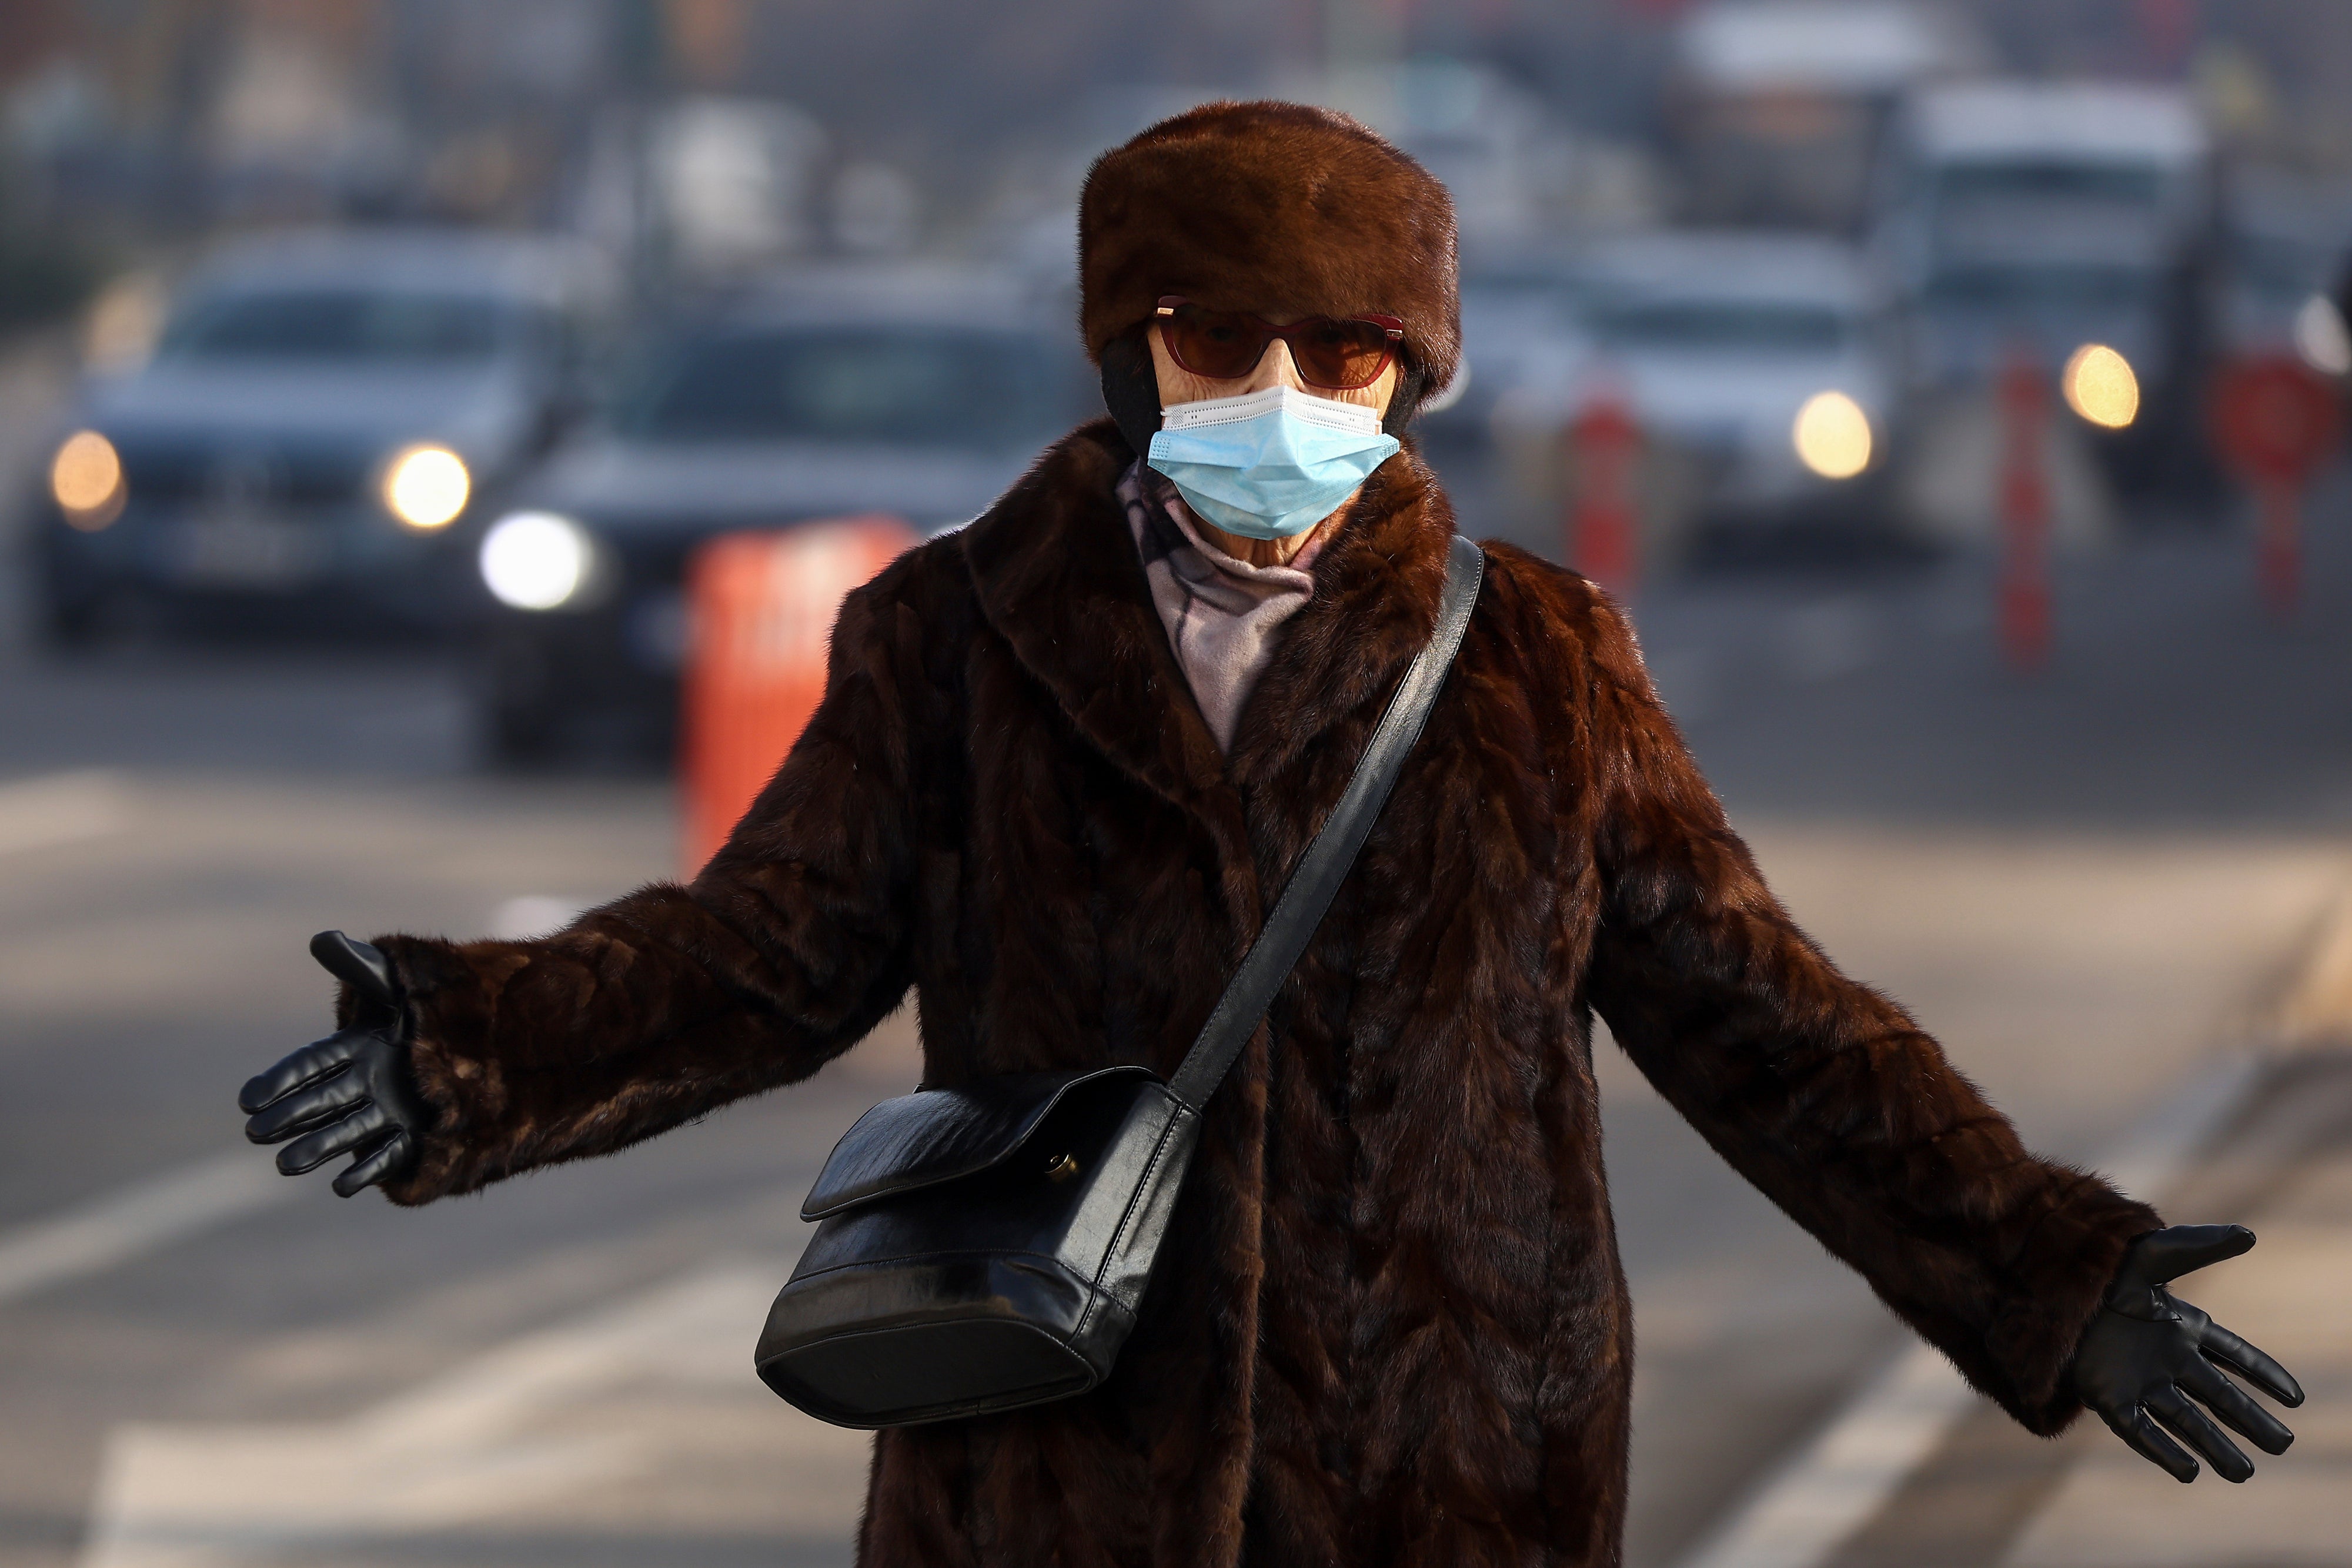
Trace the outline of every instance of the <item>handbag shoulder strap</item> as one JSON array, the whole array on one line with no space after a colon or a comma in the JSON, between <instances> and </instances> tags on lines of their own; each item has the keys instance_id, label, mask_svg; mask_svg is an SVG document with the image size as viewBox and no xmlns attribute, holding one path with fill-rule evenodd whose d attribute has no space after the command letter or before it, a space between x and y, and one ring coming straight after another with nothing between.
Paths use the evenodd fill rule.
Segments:
<instances>
[{"instance_id":1,"label":"handbag shoulder strap","mask_svg":"<svg viewBox=\"0 0 2352 1568\"><path fill-rule=\"evenodd\" d=\"M1426 720L1464 635L1483 579L1484 555L1472 540L1456 534L1450 542L1437 626L1430 641L1410 664L1338 803L1303 853L1265 922L1170 1083L1177 1098L1197 1110L1213 1093L1238 1057L1320 922L1363 844Z\"/></svg>"}]
</instances>

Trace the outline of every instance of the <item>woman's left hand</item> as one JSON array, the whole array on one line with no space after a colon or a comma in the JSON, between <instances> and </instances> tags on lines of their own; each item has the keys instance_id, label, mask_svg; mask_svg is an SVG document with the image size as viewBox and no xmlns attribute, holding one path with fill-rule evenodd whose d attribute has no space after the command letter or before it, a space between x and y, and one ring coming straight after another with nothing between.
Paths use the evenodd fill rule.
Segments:
<instances>
[{"instance_id":1,"label":"woman's left hand","mask_svg":"<svg viewBox=\"0 0 2352 1568\"><path fill-rule=\"evenodd\" d=\"M2284 1453L2294 1433L2231 1381L2222 1369L2236 1373L2286 1407L2299 1407L2305 1396L2297 1382L2278 1363L2165 1288L2180 1275L2244 1253L2256 1242L2252 1231L2240 1226L2181 1226L2148 1233L2132 1242L2099 1311L2080 1342L2073 1375L2077 1394L2127 1445L2183 1483L2196 1479L2200 1467L2172 1437L2179 1437L2231 1482L2242 1482L2253 1474L2253 1466L2200 1406L2270 1455Z\"/></svg>"}]
</instances>

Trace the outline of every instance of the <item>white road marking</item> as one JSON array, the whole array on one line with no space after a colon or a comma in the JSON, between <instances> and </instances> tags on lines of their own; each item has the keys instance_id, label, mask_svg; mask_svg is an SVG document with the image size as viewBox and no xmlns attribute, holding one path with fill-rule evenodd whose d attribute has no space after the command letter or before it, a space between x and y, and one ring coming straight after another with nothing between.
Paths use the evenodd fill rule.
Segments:
<instances>
[{"instance_id":1,"label":"white road marking","mask_svg":"<svg viewBox=\"0 0 2352 1568\"><path fill-rule=\"evenodd\" d=\"M1921 1343L1906 1350L1717 1529L1683 1560L1683 1568L1816 1568L1868 1521L1979 1400L1942 1354ZM2200 1148L2235 1112L2259 1081L2263 1059L2250 1051L2221 1058L2132 1132L2098 1166L2120 1189L2152 1201L2178 1180Z\"/></svg>"},{"instance_id":2,"label":"white road marking","mask_svg":"<svg viewBox=\"0 0 2352 1568\"><path fill-rule=\"evenodd\" d=\"M782 1264L727 1263L576 1321L503 1344L353 1418L335 1423L205 1427L122 1426L110 1436L80 1568L223 1568L326 1558L458 1527L592 1521L600 1492L660 1477L679 1463L676 1437L641 1392L648 1382L707 1431L711 1394L738 1398L756 1417L760 1460L774 1479L764 1490L765 1525L782 1533L851 1535L863 1502L867 1438L814 1422L775 1401L751 1379L750 1343L786 1269ZM635 1388L625 1420L583 1408L598 1396ZM724 1429L709 1436L740 1443Z\"/></svg>"},{"instance_id":3,"label":"white road marking","mask_svg":"<svg viewBox=\"0 0 2352 1568\"><path fill-rule=\"evenodd\" d=\"M140 1254L294 1197L297 1185L278 1174L265 1152L253 1150L216 1156L171 1171L92 1200L55 1218L0 1234L0 1305L68 1280L105 1270Z\"/></svg>"},{"instance_id":4,"label":"white road marking","mask_svg":"<svg viewBox=\"0 0 2352 1568\"><path fill-rule=\"evenodd\" d=\"M41 849L109 835L128 827L132 816L128 779L118 771L85 768L0 784L0 854Z\"/></svg>"}]
</instances>

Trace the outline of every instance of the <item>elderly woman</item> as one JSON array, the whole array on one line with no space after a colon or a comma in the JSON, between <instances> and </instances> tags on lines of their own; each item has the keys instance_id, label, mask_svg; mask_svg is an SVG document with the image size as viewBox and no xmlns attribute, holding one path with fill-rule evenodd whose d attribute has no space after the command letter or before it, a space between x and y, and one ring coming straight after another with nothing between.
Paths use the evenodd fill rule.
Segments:
<instances>
[{"instance_id":1,"label":"elderly woman","mask_svg":"<svg viewBox=\"0 0 2352 1568\"><path fill-rule=\"evenodd\" d=\"M2163 1280L2252 1243L2238 1229L2176 1230L2092 1175L2039 1161L1899 1006L1839 973L1772 898L1661 708L1623 614L1585 580L1510 547L1490 544L1475 613L1444 689L1352 873L1202 1122L1202 1142L1130 1341L1100 1387L1013 1413L886 1430L877 1440L860 1560L871 1568L1615 1563L1624 1506L1633 1325L1605 1185L1591 1055L1594 1017L1712 1145L2030 1430L2057 1432L2089 1398L2128 1440L2187 1479L2197 1466L2148 1424L2151 1413L2235 1479L2251 1468L2181 1390L2273 1452L2288 1434L2209 1364L2212 1357L2290 1398L2285 1374L2163 1291ZM336 1186L418 1205L553 1162L614 1151L739 1098L808 1077L917 989L927 1083L1181 1058L1433 626L1454 517L1399 431L1458 368L1454 223L1444 188L1358 122L1300 105L1223 103L1158 124L1096 164L1080 207L1083 330L1112 416L1075 430L975 523L908 553L844 605L822 708L725 848L689 885L652 884L533 943L380 936L399 1005L373 1018L345 991L342 1031L256 1079L242 1101L289 1172L356 1153Z\"/></svg>"}]
</instances>

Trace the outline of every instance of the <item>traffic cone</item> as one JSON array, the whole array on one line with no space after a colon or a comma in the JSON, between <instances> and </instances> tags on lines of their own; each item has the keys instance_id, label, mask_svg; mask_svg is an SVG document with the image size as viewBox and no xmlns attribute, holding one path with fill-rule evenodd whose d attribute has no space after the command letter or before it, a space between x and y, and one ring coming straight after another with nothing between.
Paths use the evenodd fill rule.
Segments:
<instances>
[{"instance_id":1,"label":"traffic cone","mask_svg":"<svg viewBox=\"0 0 2352 1568\"><path fill-rule=\"evenodd\" d=\"M779 532L743 532L717 537L698 549L688 566L689 639L682 701L680 768L684 864L690 876L717 852L794 743L823 696L831 632L844 598L918 540L909 527L895 517L877 515L804 525Z\"/></svg>"}]
</instances>

